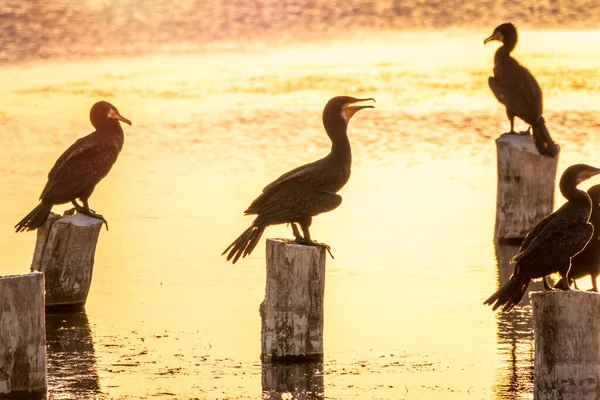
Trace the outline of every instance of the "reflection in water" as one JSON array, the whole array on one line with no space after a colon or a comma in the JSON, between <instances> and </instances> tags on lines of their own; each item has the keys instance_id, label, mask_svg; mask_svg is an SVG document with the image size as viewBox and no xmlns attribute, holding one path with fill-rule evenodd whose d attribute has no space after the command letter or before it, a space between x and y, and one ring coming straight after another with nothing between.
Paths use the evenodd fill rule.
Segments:
<instances>
[{"instance_id":1,"label":"reflection in water","mask_svg":"<svg viewBox=\"0 0 600 400\"><path fill-rule=\"evenodd\" d=\"M273 363L263 364L262 371L262 385L263 399L267 400L294 399L300 400L311 399L324 399L323 362L308 362L306 363Z\"/></svg>"},{"instance_id":2,"label":"reflection in water","mask_svg":"<svg viewBox=\"0 0 600 400\"><path fill-rule=\"evenodd\" d=\"M46 314L46 331L48 366L48 382L50 397L56 392L62 396L68 393L69 398L78 399L97 398L102 397L96 366L96 360L90 327L86 313L85 311L75 314Z\"/></svg>"},{"instance_id":3,"label":"reflection in water","mask_svg":"<svg viewBox=\"0 0 600 400\"><path fill-rule=\"evenodd\" d=\"M497 312L496 319L498 326L498 352L502 359L503 366L496 376L496 381L494 386L495 398L508 400L517 399L522 399L524 393L533 393L533 376L534 370L533 359L534 355L533 338L533 328L530 303L529 292L543 290L543 282L531 282L520 304L510 312ZM505 284L509 279L513 271L513 267L510 263L511 258L518 252L519 245L503 244L496 244L495 247L498 266L498 279L499 285Z\"/></svg>"}]
</instances>

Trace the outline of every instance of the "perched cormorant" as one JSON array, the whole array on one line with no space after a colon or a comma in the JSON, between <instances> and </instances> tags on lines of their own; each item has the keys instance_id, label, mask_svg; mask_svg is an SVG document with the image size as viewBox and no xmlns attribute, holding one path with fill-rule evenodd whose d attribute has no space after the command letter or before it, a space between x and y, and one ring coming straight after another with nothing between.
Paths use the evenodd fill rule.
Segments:
<instances>
[{"instance_id":1,"label":"perched cormorant","mask_svg":"<svg viewBox=\"0 0 600 400\"><path fill-rule=\"evenodd\" d=\"M508 118L510 122L510 133L517 134L514 130L514 116L518 117L529 124L533 131L533 140L540 154L552 157L558 155L558 147L552 140L542 117L543 105L542 92L537 82L531 73L510 55L517 42L517 31L514 25L510 23L506 23L497 27L491 36L484 40L484 44L494 40L502 41L503 45L496 51L494 59L494 77L489 77L488 83L491 90L499 102L505 105Z\"/></svg>"},{"instance_id":2,"label":"perched cormorant","mask_svg":"<svg viewBox=\"0 0 600 400\"><path fill-rule=\"evenodd\" d=\"M593 232L593 227L589 222L592 207L592 203L588 194L576 187L581 182L600 173L600 169L583 164L577 164L566 169L560 180L560 188L562 195L568 200L559 209L547 216L534 227L526 236L517 253L510 262L514 265L514 271L508 282L487 299L483 304L492 305L494 310L502 306L504 311L509 311L520 302L531 280L537 278L544 278L548 275L558 272L567 282L571 258L580 252L592 238ZM569 290L569 285L562 285L560 289Z\"/></svg>"},{"instance_id":3,"label":"perched cormorant","mask_svg":"<svg viewBox=\"0 0 600 400\"><path fill-rule=\"evenodd\" d=\"M36 229L43 224L51 210L53 205L72 202L77 211L89 216L101 219L106 222L104 218L89 208L88 200L98 182L106 176L117 159L124 142L124 135L119 120L131 125L131 121L121 116L116 107L105 101L101 101L94 104L90 112L90 120L96 131L79 139L60 156L48 174L48 180L40 197L41 203L36 207L15 226L17 232ZM83 206L77 203L78 198L82 201Z\"/></svg>"},{"instance_id":4,"label":"perched cormorant","mask_svg":"<svg viewBox=\"0 0 600 400\"><path fill-rule=\"evenodd\" d=\"M592 291L598 292L596 279L600 273L600 184L589 188L587 192L592 201L592 213L590 218L590 222L594 228L594 234L592 238L585 248L571 260L571 267L568 274L570 282L590 274L592 285ZM561 280L557 286L564 286L565 283Z\"/></svg>"},{"instance_id":5,"label":"perched cormorant","mask_svg":"<svg viewBox=\"0 0 600 400\"><path fill-rule=\"evenodd\" d=\"M228 253L227 260L233 259L233 263L252 252L266 227L274 224L290 223L297 243L311 245L318 245L311 238L309 231L313 216L333 210L341 204L342 198L336 194L349 180L351 168L351 148L347 133L348 121L358 111L365 108L373 108L372 105L353 106L355 103L374 99L361 99L345 96L338 96L329 100L324 109L322 117L325 130L332 143L331 151L326 157L294 169L284 174L264 188L262 193L255 199L244 213L246 215L257 215L251 226L229 245L222 254ZM302 237L296 225L299 224L303 232Z\"/></svg>"}]
</instances>

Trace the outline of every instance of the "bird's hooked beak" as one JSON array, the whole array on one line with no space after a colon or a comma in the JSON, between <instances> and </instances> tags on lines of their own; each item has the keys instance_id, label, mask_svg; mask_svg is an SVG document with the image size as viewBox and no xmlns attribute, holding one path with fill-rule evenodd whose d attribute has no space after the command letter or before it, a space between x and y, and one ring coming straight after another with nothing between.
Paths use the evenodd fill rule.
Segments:
<instances>
[{"instance_id":1,"label":"bird's hooked beak","mask_svg":"<svg viewBox=\"0 0 600 400\"><path fill-rule=\"evenodd\" d=\"M491 41L495 40L503 42L503 36L501 32L499 31L494 31L494 33L492 35L485 39L483 43L486 44Z\"/></svg>"},{"instance_id":2,"label":"bird's hooked beak","mask_svg":"<svg viewBox=\"0 0 600 400\"><path fill-rule=\"evenodd\" d=\"M375 102L375 99L371 98L366 98L362 99L354 99L348 102L346 106L346 111L349 119L358 111L362 109L369 108L374 108L374 106L372 105L354 106L350 105L352 104L365 101L371 101Z\"/></svg>"},{"instance_id":3,"label":"bird's hooked beak","mask_svg":"<svg viewBox=\"0 0 600 400\"><path fill-rule=\"evenodd\" d=\"M582 178L580 182L581 182L590 178L596 175L600 174L600 169L596 168L590 167L591 168L586 170L580 175L582 175L581 178Z\"/></svg>"},{"instance_id":4,"label":"bird's hooked beak","mask_svg":"<svg viewBox=\"0 0 600 400\"><path fill-rule=\"evenodd\" d=\"M121 121L130 125L132 125L132 122L118 113L116 110L111 108L109 112L108 117L111 118Z\"/></svg>"}]
</instances>

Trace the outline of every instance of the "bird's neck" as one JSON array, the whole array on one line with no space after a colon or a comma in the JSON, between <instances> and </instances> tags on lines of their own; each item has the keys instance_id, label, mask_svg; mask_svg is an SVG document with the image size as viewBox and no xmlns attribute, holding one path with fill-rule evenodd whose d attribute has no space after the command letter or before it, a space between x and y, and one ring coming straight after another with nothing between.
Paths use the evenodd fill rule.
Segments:
<instances>
[{"instance_id":1,"label":"bird's neck","mask_svg":"<svg viewBox=\"0 0 600 400\"><path fill-rule=\"evenodd\" d=\"M123 134L123 130L120 124L117 120L111 118L102 121L95 125L94 126L98 132L114 133L119 134Z\"/></svg>"},{"instance_id":2,"label":"bird's neck","mask_svg":"<svg viewBox=\"0 0 600 400\"><path fill-rule=\"evenodd\" d=\"M585 191L578 189L576 185L570 184L565 184L561 181L560 188L561 194L568 200L573 202L577 202L588 203L591 209L592 204L591 200L589 196Z\"/></svg>"},{"instance_id":3,"label":"bird's neck","mask_svg":"<svg viewBox=\"0 0 600 400\"><path fill-rule=\"evenodd\" d=\"M510 37L504 39L503 45L496 51L495 57L498 58L509 58L511 53L514 49L516 45L516 39L514 39Z\"/></svg>"},{"instance_id":4,"label":"bird's neck","mask_svg":"<svg viewBox=\"0 0 600 400\"><path fill-rule=\"evenodd\" d=\"M331 157L336 160L341 161L351 162L351 148L348 136L347 135L346 127L338 128L334 130L328 130L327 132L332 142L331 151Z\"/></svg>"}]
</instances>

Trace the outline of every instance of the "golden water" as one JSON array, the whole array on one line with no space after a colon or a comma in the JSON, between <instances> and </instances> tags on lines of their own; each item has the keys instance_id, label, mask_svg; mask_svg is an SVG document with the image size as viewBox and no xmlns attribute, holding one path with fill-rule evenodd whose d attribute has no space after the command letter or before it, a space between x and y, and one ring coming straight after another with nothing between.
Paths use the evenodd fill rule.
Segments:
<instances>
[{"instance_id":1,"label":"golden water","mask_svg":"<svg viewBox=\"0 0 600 400\"><path fill-rule=\"evenodd\" d=\"M264 295L264 241L251 256L232 266L219 254L252 220L241 213L268 182L291 168L326 155L330 146L321 124L321 109L331 96L376 97L376 109L358 112L348 128L354 159L351 180L341 192L343 203L336 211L314 218L312 236L331 245L335 259L328 259L325 307L325 352L321 389L327 399L515 399L532 397L532 336L528 306L502 317L481 304L498 285L497 252L503 261L517 249L493 247L495 210L495 138L509 128L504 111L486 86L496 45L482 45L491 30L384 32L343 39L213 48L191 54L156 54L10 63L0 68L0 239L0 274L27 272L35 238L34 233L14 234L12 226L36 204L49 168L69 144L92 130L88 120L89 107L100 98L112 102L134 125L125 127L126 144L112 172L98 186L89 203L109 220L110 231L101 233L86 316L55 318L48 324L58 328L49 333L50 395L56 398L258 398L262 397L258 307ZM562 145L558 173L577 161L599 165L600 31L523 30L515 56L533 72L545 92L545 118L554 139ZM266 237L290 236L289 227L269 227ZM79 346L66 344L72 332Z\"/></svg>"}]
</instances>

